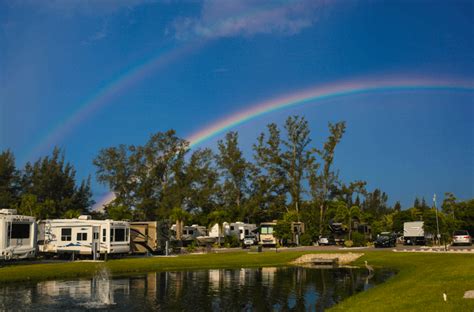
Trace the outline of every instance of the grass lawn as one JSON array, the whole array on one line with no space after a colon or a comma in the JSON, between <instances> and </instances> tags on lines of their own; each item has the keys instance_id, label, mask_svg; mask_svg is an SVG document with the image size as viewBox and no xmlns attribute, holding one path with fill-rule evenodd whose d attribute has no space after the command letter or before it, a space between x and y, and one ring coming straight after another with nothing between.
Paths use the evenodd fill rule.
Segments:
<instances>
[{"instance_id":1,"label":"grass lawn","mask_svg":"<svg viewBox=\"0 0 474 312\"><path fill-rule=\"evenodd\" d=\"M465 290L474 290L474 255L464 254L395 253L388 251L364 251L365 255L354 264L362 265L365 259L374 267L386 267L396 269L398 274L384 283L370 290L351 297L332 308L330 311L474 311L474 299L462 299ZM105 264L113 274L145 273L151 271L194 269L272 266L280 266L284 265L306 252L289 252L275 253L268 252L259 254L233 253L194 255L164 258L131 258L109 261ZM63 279L78 277L90 277L104 264L85 262L64 263L16 265L0 268L0 283L19 282L28 280ZM445 290L448 295L448 301L444 303L442 295Z\"/></svg>"}]
</instances>

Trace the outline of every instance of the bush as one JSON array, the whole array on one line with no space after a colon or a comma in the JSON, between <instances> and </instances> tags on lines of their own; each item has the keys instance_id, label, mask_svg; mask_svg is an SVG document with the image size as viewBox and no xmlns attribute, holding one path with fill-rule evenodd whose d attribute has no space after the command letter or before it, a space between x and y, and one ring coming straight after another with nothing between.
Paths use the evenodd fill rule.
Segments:
<instances>
[{"instance_id":1,"label":"bush","mask_svg":"<svg viewBox=\"0 0 474 312\"><path fill-rule=\"evenodd\" d=\"M187 252L191 253L195 251L196 251L196 243L193 241L191 244L186 247L187 251Z\"/></svg>"},{"instance_id":2,"label":"bush","mask_svg":"<svg viewBox=\"0 0 474 312\"><path fill-rule=\"evenodd\" d=\"M224 239L224 243L225 247L229 248L234 247L240 247L241 245L241 243L237 236L231 235L230 236L226 236Z\"/></svg>"},{"instance_id":3,"label":"bush","mask_svg":"<svg viewBox=\"0 0 474 312\"><path fill-rule=\"evenodd\" d=\"M305 233L301 235L300 240L300 244L304 246L311 246L313 242L313 241L312 237L310 233Z\"/></svg>"},{"instance_id":4,"label":"bush","mask_svg":"<svg viewBox=\"0 0 474 312\"><path fill-rule=\"evenodd\" d=\"M353 232L355 233L352 233L352 238L353 246L357 247L361 247L366 246L366 240L365 235L357 232Z\"/></svg>"},{"instance_id":5,"label":"bush","mask_svg":"<svg viewBox=\"0 0 474 312\"><path fill-rule=\"evenodd\" d=\"M353 241L351 240L345 240L344 242L344 246L347 247L352 247L353 245Z\"/></svg>"}]
</instances>

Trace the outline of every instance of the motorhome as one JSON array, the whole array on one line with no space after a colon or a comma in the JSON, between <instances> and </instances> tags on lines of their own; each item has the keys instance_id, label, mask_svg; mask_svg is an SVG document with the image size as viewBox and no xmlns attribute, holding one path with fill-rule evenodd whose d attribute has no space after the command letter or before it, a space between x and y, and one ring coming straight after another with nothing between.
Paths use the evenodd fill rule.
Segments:
<instances>
[{"instance_id":1,"label":"motorhome","mask_svg":"<svg viewBox=\"0 0 474 312\"><path fill-rule=\"evenodd\" d=\"M35 257L36 253L36 225L34 217L18 215L16 209L0 209L0 260L22 259Z\"/></svg>"},{"instance_id":2,"label":"motorhome","mask_svg":"<svg viewBox=\"0 0 474 312\"><path fill-rule=\"evenodd\" d=\"M259 244L265 246L276 246L277 241L273 234L273 231L276 224L276 222L264 222L266 223L261 223L260 226L258 233L259 233Z\"/></svg>"},{"instance_id":3,"label":"motorhome","mask_svg":"<svg viewBox=\"0 0 474 312\"><path fill-rule=\"evenodd\" d=\"M90 216L80 216L79 218L71 219L61 219L43 220L38 223L38 242L39 252L47 254L63 254L86 255L92 255L94 259L102 254L127 254L130 250L130 227L129 222L124 221L104 220L92 220Z\"/></svg>"}]
</instances>

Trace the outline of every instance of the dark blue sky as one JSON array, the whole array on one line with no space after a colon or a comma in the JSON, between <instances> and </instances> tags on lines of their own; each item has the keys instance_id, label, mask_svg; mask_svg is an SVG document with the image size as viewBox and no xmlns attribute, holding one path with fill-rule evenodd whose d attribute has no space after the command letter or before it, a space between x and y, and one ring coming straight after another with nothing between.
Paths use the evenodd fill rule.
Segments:
<instances>
[{"instance_id":1,"label":"dark blue sky","mask_svg":"<svg viewBox=\"0 0 474 312\"><path fill-rule=\"evenodd\" d=\"M138 144L145 142L151 133L174 128L184 137L252 104L321 84L367 77L414 76L435 79L455 79L472 85L474 78L474 5L472 1L268 1L194 1L178 4L173 1L131 0L60 1L9 0L0 2L0 102L1 108L0 149L11 148L21 165L51 151L51 144L43 144L47 134L63 131L53 143L66 149L67 158L78 168L80 178L94 173L93 159L101 148L123 143ZM411 90L373 93L336 98L264 115L235 128L241 132L242 146L250 158L250 147L265 124L274 121L280 123L290 114L304 115L310 122L316 146L327 136L327 121L347 120L347 133L337 151L336 164L343 180L365 179L370 188L379 187L388 193L390 201L401 200L404 206L411 204L415 196L431 198L433 193L453 192L462 199L474 198L474 91ZM113 96L75 125L59 127L92 97L147 61L169 55L173 56L161 65L113 92ZM107 190L94 181L94 194L98 198ZM214 148L218 136L202 144Z\"/></svg>"}]
</instances>

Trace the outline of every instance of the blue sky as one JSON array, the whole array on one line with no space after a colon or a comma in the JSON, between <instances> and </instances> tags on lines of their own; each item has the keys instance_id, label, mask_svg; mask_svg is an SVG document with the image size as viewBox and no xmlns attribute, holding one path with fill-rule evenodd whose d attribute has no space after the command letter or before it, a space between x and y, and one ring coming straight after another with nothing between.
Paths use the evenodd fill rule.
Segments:
<instances>
[{"instance_id":1,"label":"blue sky","mask_svg":"<svg viewBox=\"0 0 474 312\"><path fill-rule=\"evenodd\" d=\"M149 60L171 55L170 60L134 80L74 126L69 127L52 143L64 148L68 159L77 167L79 176L95 175L92 160L102 148L122 143L141 144L153 133L173 128L184 137L254 103L322 84L365 77L415 76L437 79L454 79L471 83L474 79L474 5L472 1L253 1L188 1L117 0L63 1L6 0L0 2L0 102L1 108L0 149L10 148L16 154L20 166L48 153L53 146L42 144L44 138L101 90ZM250 146L268 122L282 123L289 114L302 114L310 121L315 145L320 145L326 136L328 122L347 121L347 133L337 150L336 164L344 181L359 179L368 181L369 188L379 187L388 193L390 201L401 200L405 207L412 203L415 196L431 198L433 193L453 192L462 199L474 198L474 100L472 91L411 90L374 93L342 97L267 114L235 128L241 133L242 146L250 158ZM107 190L93 181L96 200ZM214 147L218 136L201 145Z\"/></svg>"}]
</instances>

